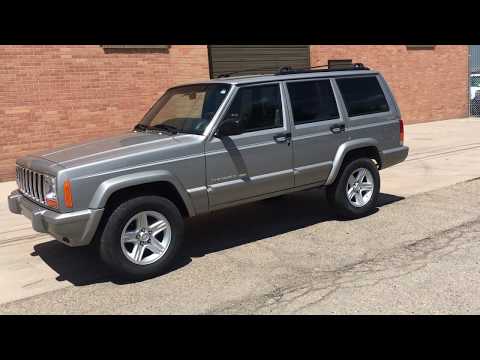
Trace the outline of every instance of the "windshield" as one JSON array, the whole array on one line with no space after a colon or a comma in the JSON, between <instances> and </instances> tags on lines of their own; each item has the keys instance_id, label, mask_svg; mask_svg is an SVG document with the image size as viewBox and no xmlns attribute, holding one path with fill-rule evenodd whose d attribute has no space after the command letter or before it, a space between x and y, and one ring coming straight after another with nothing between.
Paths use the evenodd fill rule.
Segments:
<instances>
[{"instance_id":1,"label":"windshield","mask_svg":"<svg viewBox=\"0 0 480 360\"><path fill-rule=\"evenodd\" d=\"M161 131L168 131L201 134L210 122L225 98L232 85L226 84L200 84L196 85L185 86L169 89L152 107L137 126L137 129L157 129Z\"/></svg>"}]
</instances>

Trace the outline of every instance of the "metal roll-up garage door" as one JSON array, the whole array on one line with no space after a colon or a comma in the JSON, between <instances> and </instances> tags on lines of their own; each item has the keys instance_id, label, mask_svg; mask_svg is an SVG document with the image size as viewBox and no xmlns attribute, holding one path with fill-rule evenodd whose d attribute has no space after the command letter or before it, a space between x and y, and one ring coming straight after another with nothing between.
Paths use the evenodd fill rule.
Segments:
<instances>
[{"instance_id":1,"label":"metal roll-up garage door","mask_svg":"<svg viewBox=\"0 0 480 360\"><path fill-rule=\"evenodd\" d=\"M220 75L233 72L239 72L238 75L242 75L274 72L284 66L289 66L293 68L305 68L310 66L310 52L309 45L209 45L210 76L214 78ZM257 68L268 68L264 70L252 71L249 69L255 69Z\"/></svg>"}]
</instances>

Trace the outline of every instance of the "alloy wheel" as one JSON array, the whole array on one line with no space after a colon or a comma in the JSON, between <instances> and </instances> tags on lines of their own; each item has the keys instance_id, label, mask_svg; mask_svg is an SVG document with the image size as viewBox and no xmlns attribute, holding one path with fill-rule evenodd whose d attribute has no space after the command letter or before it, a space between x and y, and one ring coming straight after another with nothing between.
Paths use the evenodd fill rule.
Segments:
<instances>
[{"instance_id":1,"label":"alloy wheel","mask_svg":"<svg viewBox=\"0 0 480 360\"><path fill-rule=\"evenodd\" d=\"M148 265L154 263L164 256L171 242L172 232L170 224L164 215L155 211L142 211L131 217L124 227L121 236L121 246L123 253L129 261L138 265Z\"/></svg>"},{"instance_id":2,"label":"alloy wheel","mask_svg":"<svg viewBox=\"0 0 480 360\"><path fill-rule=\"evenodd\" d=\"M373 194L374 190L374 181L372 173L368 169L364 168L358 168L352 172L348 179L346 186L346 192L347 198L351 205L358 208L365 206L370 200Z\"/></svg>"}]
</instances>

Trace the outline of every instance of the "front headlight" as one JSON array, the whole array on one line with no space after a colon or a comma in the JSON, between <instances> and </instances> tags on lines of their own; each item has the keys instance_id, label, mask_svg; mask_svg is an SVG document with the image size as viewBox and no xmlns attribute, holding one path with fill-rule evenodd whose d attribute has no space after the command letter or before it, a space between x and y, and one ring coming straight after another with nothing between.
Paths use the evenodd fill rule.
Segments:
<instances>
[{"instance_id":1,"label":"front headlight","mask_svg":"<svg viewBox=\"0 0 480 360\"><path fill-rule=\"evenodd\" d=\"M56 188L56 179L53 177L49 177L51 176L44 175L44 186L45 202L47 206L54 208L58 208L58 202Z\"/></svg>"}]
</instances>

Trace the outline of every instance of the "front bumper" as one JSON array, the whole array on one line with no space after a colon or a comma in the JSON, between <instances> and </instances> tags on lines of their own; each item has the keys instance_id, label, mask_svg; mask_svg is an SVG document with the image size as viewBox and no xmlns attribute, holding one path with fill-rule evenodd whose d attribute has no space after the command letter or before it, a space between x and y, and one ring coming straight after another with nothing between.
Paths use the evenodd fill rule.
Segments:
<instances>
[{"instance_id":1,"label":"front bumper","mask_svg":"<svg viewBox=\"0 0 480 360\"><path fill-rule=\"evenodd\" d=\"M18 214L22 214L31 220L33 229L38 232L51 234L59 241L69 246L74 247L88 245L92 240L103 213L103 209L89 209L68 213L58 213L44 208L28 199L17 190L11 193L8 198L9 209L13 213Z\"/></svg>"}]
</instances>

